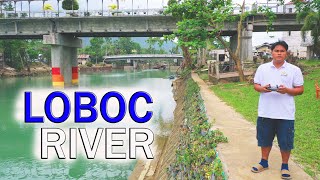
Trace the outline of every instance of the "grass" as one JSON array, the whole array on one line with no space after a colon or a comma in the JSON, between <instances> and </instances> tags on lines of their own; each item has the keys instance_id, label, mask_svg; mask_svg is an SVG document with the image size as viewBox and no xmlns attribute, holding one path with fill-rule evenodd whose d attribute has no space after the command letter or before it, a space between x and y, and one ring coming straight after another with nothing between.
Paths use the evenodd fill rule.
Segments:
<instances>
[{"instance_id":1,"label":"grass","mask_svg":"<svg viewBox=\"0 0 320 180\"><path fill-rule=\"evenodd\" d=\"M315 177L320 175L320 99L315 99L315 88L314 84L317 80L320 84L320 66L319 68L320 61L309 61L300 62L309 70L304 77L305 82L304 85L304 91L303 95L295 97L296 107L295 134L295 149L292 151L296 161L302 165L307 173L314 177ZM256 124L257 113L259 94L253 89L253 85L246 83L229 83L227 84L221 84L211 87L215 94L226 102L226 103L235 108L236 111L240 113L248 120Z\"/></svg>"},{"instance_id":2,"label":"grass","mask_svg":"<svg viewBox=\"0 0 320 180\"><path fill-rule=\"evenodd\" d=\"M320 66L320 60L312 59L310 60L299 60L299 63L305 66Z\"/></svg>"},{"instance_id":3,"label":"grass","mask_svg":"<svg viewBox=\"0 0 320 180\"><path fill-rule=\"evenodd\" d=\"M201 73L200 72L199 77L205 81L208 81L209 79L208 73L207 72L205 73Z\"/></svg>"},{"instance_id":4,"label":"grass","mask_svg":"<svg viewBox=\"0 0 320 180\"><path fill-rule=\"evenodd\" d=\"M207 81L205 82L209 81L209 79L208 70L202 70L200 69L196 71L199 76L202 80Z\"/></svg>"}]
</instances>

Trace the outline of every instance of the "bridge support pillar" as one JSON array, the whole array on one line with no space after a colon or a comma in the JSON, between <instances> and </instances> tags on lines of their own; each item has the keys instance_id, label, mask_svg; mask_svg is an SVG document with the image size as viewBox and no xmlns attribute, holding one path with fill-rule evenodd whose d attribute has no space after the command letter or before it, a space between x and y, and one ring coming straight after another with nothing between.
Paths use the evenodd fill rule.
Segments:
<instances>
[{"instance_id":1,"label":"bridge support pillar","mask_svg":"<svg viewBox=\"0 0 320 180\"><path fill-rule=\"evenodd\" d=\"M49 35L44 35L43 40L43 44L51 44L51 50L52 72L52 81L53 87L69 87L78 85L78 73L77 52L77 48L82 48L82 41L74 36L56 33L53 33Z\"/></svg>"},{"instance_id":2,"label":"bridge support pillar","mask_svg":"<svg viewBox=\"0 0 320 180\"><path fill-rule=\"evenodd\" d=\"M306 59L309 60L313 58L313 53L312 46L307 46Z\"/></svg>"},{"instance_id":3,"label":"bridge support pillar","mask_svg":"<svg viewBox=\"0 0 320 180\"><path fill-rule=\"evenodd\" d=\"M252 35L253 25L249 23L244 31L242 31L241 41L240 50L240 56L242 61L245 62L253 62L252 44Z\"/></svg>"},{"instance_id":4,"label":"bridge support pillar","mask_svg":"<svg viewBox=\"0 0 320 180\"><path fill-rule=\"evenodd\" d=\"M252 64L253 62L252 43L252 32L253 28L252 24L248 24L246 28L242 31L240 47L240 53L239 51L240 58L243 64L244 65L248 64ZM237 34L236 34L230 38L230 47L233 52L235 52L237 47L237 42L238 42L237 38Z\"/></svg>"},{"instance_id":5,"label":"bridge support pillar","mask_svg":"<svg viewBox=\"0 0 320 180\"><path fill-rule=\"evenodd\" d=\"M235 53L237 46L237 42L238 42L237 38L238 34L236 34L230 37L230 47L231 51ZM231 56L229 56L230 61L233 60Z\"/></svg>"},{"instance_id":6,"label":"bridge support pillar","mask_svg":"<svg viewBox=\"0 0 320 180\"><path fill-rule=\"evenodd\" d=\"M133 69L137 69L138 67L138 62L134 60L132 60L133 62Z\"/></svg>"}]
</instances>

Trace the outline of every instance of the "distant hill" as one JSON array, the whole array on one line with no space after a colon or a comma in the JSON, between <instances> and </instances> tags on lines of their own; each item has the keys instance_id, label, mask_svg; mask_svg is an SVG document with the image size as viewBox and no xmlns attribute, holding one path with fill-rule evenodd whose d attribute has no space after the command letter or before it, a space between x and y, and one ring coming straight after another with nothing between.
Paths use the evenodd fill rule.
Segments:
<instances>
[{"instance_id":1,"label":"distant hill","mask_svg":"<svg viewBox=\"0 0 320 180\"><path fill-rule=\"evenodd\" d=\"M133 37L131 38L134 42L139 43L142 48L146 48L148 47L148 43L145 41L149 38L145 37ZM173 42L165 42L162 47L163 49L169 53L169 52L172 48L176 46L177 45ZM90 37L83 37L85 38L81 38L83 43L83 47L89 46L90 44ZM160 49L158 45L156 43L155 47L157 50ZM112 39L116 39L118 38L114 38Z\"/></svg>"}]
</instances>

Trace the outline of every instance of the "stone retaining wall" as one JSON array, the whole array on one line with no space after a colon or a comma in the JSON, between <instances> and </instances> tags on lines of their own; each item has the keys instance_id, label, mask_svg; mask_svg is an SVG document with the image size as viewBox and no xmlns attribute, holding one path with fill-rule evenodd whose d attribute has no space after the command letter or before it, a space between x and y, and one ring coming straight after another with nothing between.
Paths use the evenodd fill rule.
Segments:
<instances>
[{"instance_id":1,"label":"stone retaining wall","mask_svg":"<svg viewBox=\"0 0 320 180\"><path fill-rule=\"evenodd\" d=\"M184 107L185 80L181 79L176 79L178 80L173 81L173 88L174 98L177 104L174 113L174 120L171 133L170 133L169 137L165 140L159 145L156 153L157 155L154 160L145 162L139 161L138 162L133 172L129 178L130 180L137 179L151 180L158 179L168 179L167 173L167 169L170 164L173 163L176 157L176 151L178 147L180 139L180 130L179 132L180 127L183 123L184 115L183 107Z\"/></svg>"}]
</instances>

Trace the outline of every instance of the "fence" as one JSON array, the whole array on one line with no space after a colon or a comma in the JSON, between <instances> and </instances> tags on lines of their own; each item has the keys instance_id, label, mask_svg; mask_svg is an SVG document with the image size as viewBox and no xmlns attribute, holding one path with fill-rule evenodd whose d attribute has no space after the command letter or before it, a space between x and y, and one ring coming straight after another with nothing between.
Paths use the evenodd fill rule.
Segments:
<instances>
[{"instance_id":1,"label":"fence","mask_svg":"<svg viewBox=\"0 0 320 180\"><path fill-rule=\"evenodd\" d=\"M211 75L215 75L218 80L220 77L220 73L222 73L235 72L236 70L235 63L233 62L228 61L224 62L213 61L209 61L210 63L208 65L208 74Z\"/></svg>"},{"instance_id":2,"label":"fence","mask_svg":"<svg viewBox=\"0 0 320 180\"><path fill-rule=\"evenodd\" d=\"M71 11L73 10L53 11L31 11L33 12L25 11L4 11L0 14L0 18L39 18L43 17L41 18L68 17L77 17L98 16L142 16L163 15L164 9L162 8L158 8L160 9L129 9L109 10L105 10L81 11L77 10Z\"/></svg>"},{"instance_id":3,"label":"fence","mask_svg":"<svg viewBox=\"0 0 320 180\"><path fill-rule=\"evenodd\" d=\"M139 15L137 16L146 15L162 15L166 8L144 9L121 9L113 10L105 9L85 11L75 10L48 11L30 11L30 6L28 11L6 11L0 8L1 10L0 14L0 18L28 18L51 17L49 18L58 17L76 17L99 16L132 16ZM274 13L281 14L295 13L295 8L290 4L286 5L282 5L279 3L259 3L257 4L253 4L250 6L245 6L245 11L257 10L259 6L266 6L270 8ZM234 5L233 14L241 14L241 9L239 5Z\"/></svg>"}]
</instances>

